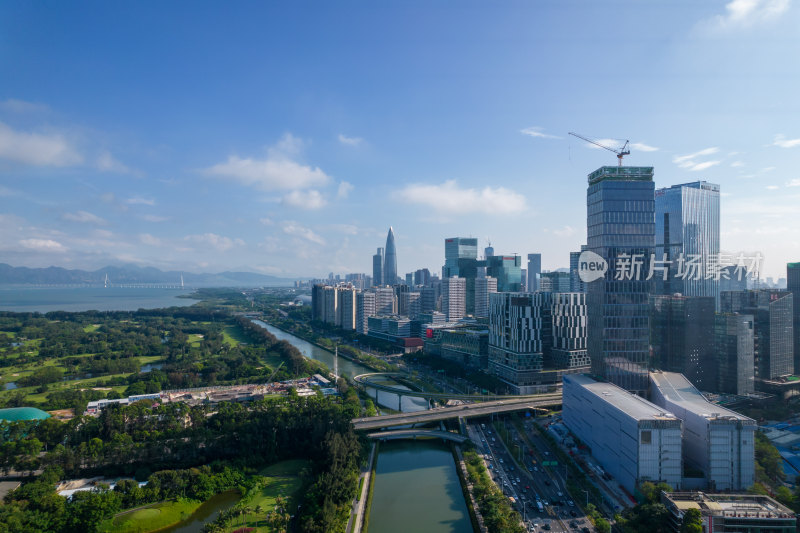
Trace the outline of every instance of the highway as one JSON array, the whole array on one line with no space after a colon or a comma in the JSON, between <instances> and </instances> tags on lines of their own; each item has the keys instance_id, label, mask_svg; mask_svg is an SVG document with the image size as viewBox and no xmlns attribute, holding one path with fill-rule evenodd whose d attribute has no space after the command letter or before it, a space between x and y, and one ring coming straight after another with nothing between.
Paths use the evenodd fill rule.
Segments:
<instances>
[{"instance_id":1,"label":"highway","mask_svg":"<svg viewBox=\"0 0 800 533\"><path fill-rule=\"evenodd\" d=\"M461 417L465 418L472 417L487 416L492 414L547 407L561 406L562 397L560 393L553 393L512 400L502 400L450 407L436 408L428 410L374 417L357 418L352 420L355 430L369 430L395 426L432 422Z\"/></svg>"}]
</instances>

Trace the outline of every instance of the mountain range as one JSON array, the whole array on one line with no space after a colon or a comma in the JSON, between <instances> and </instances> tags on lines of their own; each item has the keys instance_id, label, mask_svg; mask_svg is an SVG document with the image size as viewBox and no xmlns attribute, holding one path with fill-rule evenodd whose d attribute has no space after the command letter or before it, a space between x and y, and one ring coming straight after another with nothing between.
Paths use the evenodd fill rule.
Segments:
<instances>
[{"instance_id":1,"label":"mountain range","mask_svg":"<svg viewBox=\"0 0 800 533\"><path fill-rule=\"evenodd\" d=\"M249 272L196 273L176 271L165 272L153 267L140 267L135 265L109 266L94 271L72 270L53 266L45 268L14 267L0 262L0 285L104 285L107 276L111 285L132 284L161 284L180 285L182 276L186 287L230 287L287 286L292 285L294 279L284 278Z\"/></svg>"}]
</instances>

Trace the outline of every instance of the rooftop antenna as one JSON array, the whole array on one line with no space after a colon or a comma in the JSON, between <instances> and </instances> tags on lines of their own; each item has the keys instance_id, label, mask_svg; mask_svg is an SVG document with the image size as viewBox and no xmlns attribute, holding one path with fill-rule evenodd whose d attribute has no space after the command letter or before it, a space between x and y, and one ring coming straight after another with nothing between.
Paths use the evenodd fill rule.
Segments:
<instances>
[{"instance_id":1,"label":"rooftop antenna","mask_svg":"<svg viewBox=\"0 0 800 533\"><path fill-rule=\"evenodd\" d=\"M597 141L573 132L569 132L569 135L576 137L599 147L613 152L615 153L618 159L618 166L622 167L623 157L630 154L629 145L629 140L625 140L624 145L619 149L615 149L605 145Z\"/></svg>"}]
</instances>

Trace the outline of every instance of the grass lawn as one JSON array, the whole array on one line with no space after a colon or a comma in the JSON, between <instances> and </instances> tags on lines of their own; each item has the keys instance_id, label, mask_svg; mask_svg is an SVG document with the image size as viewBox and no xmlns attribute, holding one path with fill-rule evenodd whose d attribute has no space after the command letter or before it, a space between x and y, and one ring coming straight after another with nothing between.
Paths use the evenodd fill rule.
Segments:
<instances>
[{"instance_id":1,"label":"grass lawn","mask_svg":"<svg viewBox=\"0 0 800 533\"><path fill-rule=\"evenodd\" d=\"M94 324L92 325L84 326L83 331L87 333L92 332L93 332L99 329L100 325L101 324Z\"/></svg>"},{"instance_id":2,"label":"grass lawn","mask_svg":"<svg viewBox=\"0 0 800 533\"><path fill-rule=\"evenodd\" d=\"M238 346L238 344L247 342L247 338L243 334L242 329L238 326L226 326L223 331L224 342L228 344L232 347Z\"/></svg>"},{"instance_id":3,"label":"grass lawn","mask_svg":"<svg viewBox=\"0 0 800 533\"><path fill-rule=\"evenodd\" d=\"M302 499L300 491L304 484L304 480L300 475L301 471L310 464L306 460L289 460L277 463L263 470L260 475L267 477L269 481L261 490L247 505L252 511L244 517L244 526L255 528L255 532L267 533L273 530L265 524L267 512L272 511L278 496L289 497L288 509L295 510ZM243 527L240 521L235 521L234 525L225 529L227 533ZM258 505L264 510L257 515L254 511Z\"/></svg>"},{"instance_id":4,"label":"grass lawn","mask_svg":"<svg viewBox=\"0 0 800 533\"><path fill-rule=\"evenodd\" d=\"M144 533L158 530L179 522L189 517L200 506L201 502L190 500L173 501L156 503L134 511L121 513L112 518L106 520L99 525L97 531L101 533Z\"/></svg>"}]
</instances>

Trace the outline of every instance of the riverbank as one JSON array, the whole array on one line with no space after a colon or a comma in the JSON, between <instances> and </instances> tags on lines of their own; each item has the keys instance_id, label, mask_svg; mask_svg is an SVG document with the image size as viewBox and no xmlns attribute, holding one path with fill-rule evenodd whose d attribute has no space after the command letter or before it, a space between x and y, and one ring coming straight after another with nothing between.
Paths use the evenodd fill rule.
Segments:
<instances>
[{"instance_id":1,"label":"riverbank","mask_svg":"<svg viewBox=\"0 0 800 533\"><path fill-rule=\"evenodd\" d=\"M489 533L488 529L485 525L483 518L480 514L476 500L473 493L473 485L469 482L467 469L460 446L451 442L451 447L455 461L458 466L457 470L472 524L475 533Z\"/></svg>"},{"instance_id":2,"label":"riverbank","mask_svg":"<svg viewBox=\"0 0 800 533\"><path fill-rule=\"evenodd\" d=\"M335 356L336 352L318 342L314 339L307 336L299 332L292 331L273 322L268 322L265 318L257 319L286 333L299 338ZM362 359L357 359L349 355L341 353L337 356L363 366L378 372L394 371L398 370L396 366L381 360L379 360L387 366L385 367L376 367L371 361Z\"/></svg>"},{"instance_id":3,"label":"riverbank","mask_svg":"<svg viewBox=\"0 0 800 533\"><path fill-rule=\"evenodd\" d=\"M362 482L361 489L357 497L358 501L355 505L353 520L348 524L347 533L366 533L368 528L369 516L372 499L376 465L380 441L374 441L371 450L369 458L365 469L362 473Z\"/></svg>"}]
</instances>

